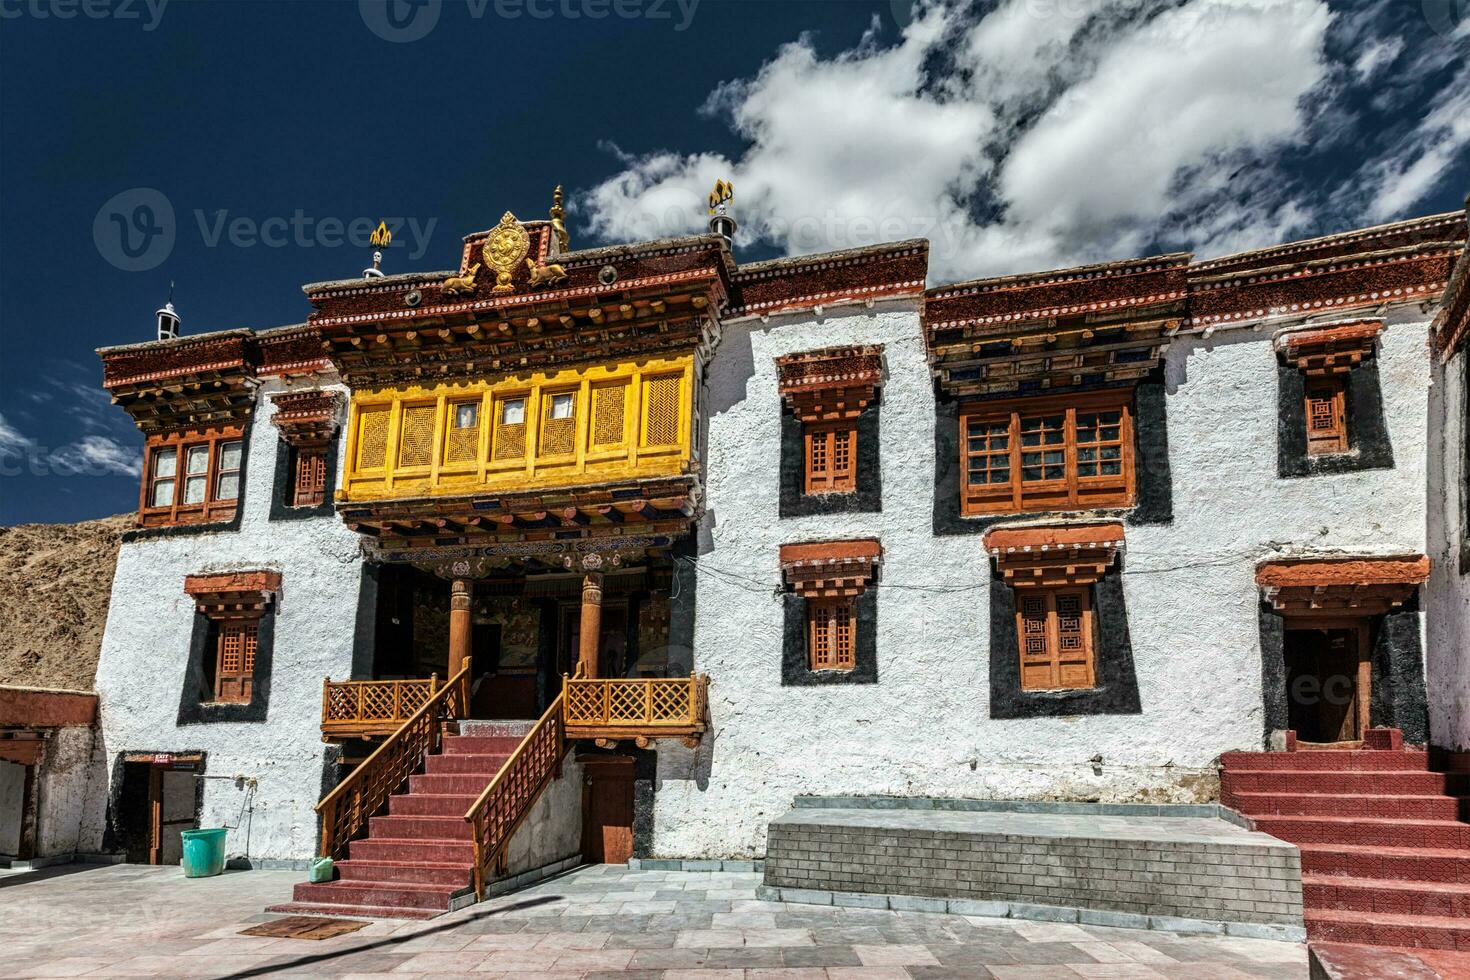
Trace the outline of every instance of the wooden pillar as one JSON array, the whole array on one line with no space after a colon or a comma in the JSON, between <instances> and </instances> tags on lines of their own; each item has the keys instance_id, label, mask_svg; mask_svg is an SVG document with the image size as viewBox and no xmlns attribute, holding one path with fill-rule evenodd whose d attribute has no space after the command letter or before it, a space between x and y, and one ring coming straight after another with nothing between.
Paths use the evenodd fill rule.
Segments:
<instances>
[{"instance_id":1,"label":"wooden pillar","mask_svg":"<svg viewBox=\"0 0 1470 980\"><path fill-rule=\"evenodd\" d=\"M599 656L603 576L598 572L588 572L584 578L579 637L579 654L580 676L587 678L597 678L599 671Z\"/></svg>"},{"instance_id":2,"label":"wooden pillar","mask_svg":"<svg viewBox=\"0 0 1470 980\"><path fill-rule=\"evenodd\" d=\"M449 620L449 646L447 662L448 675L452 676L459 670L465 659L471 657L473 580L464 578L452 579Z\"/></svg>"}]
</instances>

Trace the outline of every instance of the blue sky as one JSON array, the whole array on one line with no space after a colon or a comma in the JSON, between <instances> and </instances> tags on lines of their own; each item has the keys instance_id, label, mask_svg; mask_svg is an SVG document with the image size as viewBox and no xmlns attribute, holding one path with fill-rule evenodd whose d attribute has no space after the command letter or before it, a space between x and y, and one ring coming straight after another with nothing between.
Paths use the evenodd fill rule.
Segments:
<instances>
[{"instance_id":1,"label":"blue sky","mask_svg":"<svg viewBox=\"0 0 1470 980\"><path fill-rule=\"evenodd\" d=\"M309 311L300 284L357 275L369 258L360 237L380 216L401 219L387 270L452 268L462 234L493 224L504 210L541 218L557 182L569 190L574 248L700 228L699 202L716 175L735 179L743 260L924 235L933 241L932 275L940 282L1183 248L1207 255L1460 207L1470 181L1470 3L1465 0L1035 0L922 6L857 0L322 0L281 4L248 0L0 0L0 523L77 520L135 508L141 438L101 390L96 346L147 340L171 279L186 332L299 323Z\"/></svg>"}]
</instances>

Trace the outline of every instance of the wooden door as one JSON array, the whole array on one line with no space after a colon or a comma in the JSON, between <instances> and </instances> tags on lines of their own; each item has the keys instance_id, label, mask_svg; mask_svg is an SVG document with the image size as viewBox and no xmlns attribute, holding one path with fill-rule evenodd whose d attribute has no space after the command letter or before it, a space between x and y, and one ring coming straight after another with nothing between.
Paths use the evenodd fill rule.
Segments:
<instances>
[{"instance_id":1,"label":"wooden door","mask_svg":"<svg viewBox=\"0 0 1470 980\"><path fill-rule=\"evenodd\" d=\"M625 864L633 853L633 759L625 756L609 756L596 759L583 760L584 780L583 809L583 855L586 862L594 864Z\"/></svg>"},{"instance_id":2,"label":"wooden door","mask_svg":"<svg viewBox=\"0 0 1470 980\"><path fill-rule=\"evenodd\" d=\"M1361 740L1368 725L1371 696L1371 668L1368 624L1361 621L1324 621L1301 628L1288 627L1286 638L1289 726L1297 731L1299 742L1322 744L1353 742Z\"/></svg>"}]
</instances>

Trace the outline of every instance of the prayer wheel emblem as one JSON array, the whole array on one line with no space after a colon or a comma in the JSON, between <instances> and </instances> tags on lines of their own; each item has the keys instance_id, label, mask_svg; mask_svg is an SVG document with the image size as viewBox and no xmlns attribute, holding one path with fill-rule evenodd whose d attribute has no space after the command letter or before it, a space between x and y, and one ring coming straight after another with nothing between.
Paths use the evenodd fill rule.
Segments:
<instances>
[{"instance_id":1,"label":"prayer wheel emblem","mask_svg":"<svg viewBox=\"0 0 1470 980\"><path fill-rule=\"evenodd\" d=\"M511 273L525 260L529 252L530 240L528 234L511 212L506 211L499 224L486 239L482 251L486 265L497 272L497 283L493 291L499 293L513 291Z\"/></svg>"}]
</instances>

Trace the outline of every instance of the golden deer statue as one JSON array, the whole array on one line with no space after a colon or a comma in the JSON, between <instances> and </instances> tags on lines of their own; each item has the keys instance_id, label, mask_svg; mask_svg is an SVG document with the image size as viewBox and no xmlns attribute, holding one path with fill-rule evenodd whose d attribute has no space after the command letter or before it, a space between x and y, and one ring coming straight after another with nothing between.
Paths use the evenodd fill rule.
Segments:
<instances>
[{"instance_id":1,"label":"golden deer statue","mask_svg":"<svg viewBox=\"0 0 1470 980\"><path fill-rule=\"evenodd\" d=\"M474 292L476 275L481 266L479 262L469 267L464 275L446 278L441 284L442 294L448 296L470 295Z\"/></svg>"},{"instance_id":2,"label":"golden deer statue","mask_svg":"<svg viewBox=\"0 0 1470 980\"><path fill-rule=\"evenodd\" d=\"M530 286L552 285L566 280L568 276L563 266L557 263L547 263L538 265L534 260L527 258L526 264L530 272Z\"/></svg>"}]
</instances>

